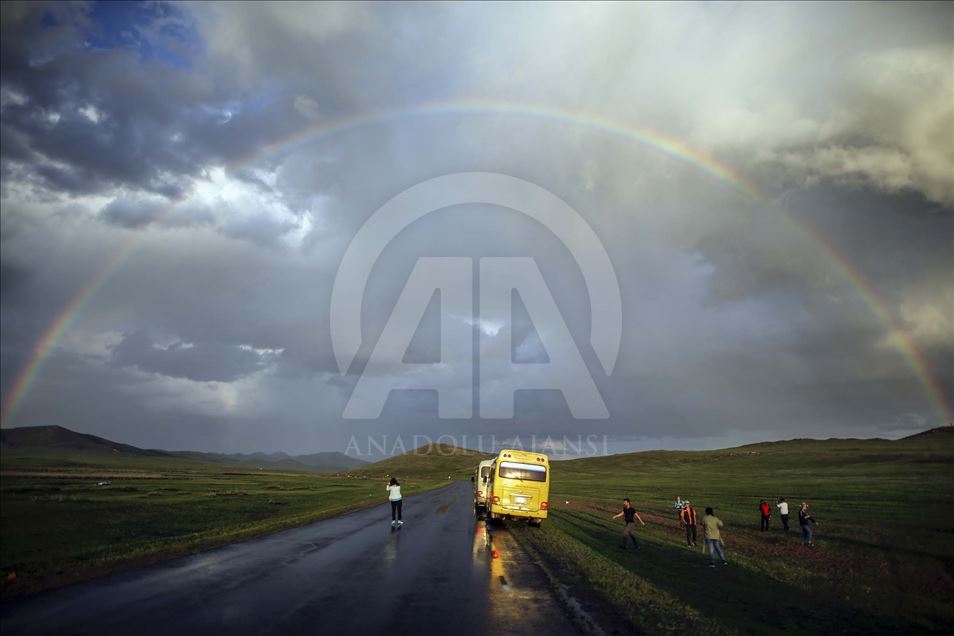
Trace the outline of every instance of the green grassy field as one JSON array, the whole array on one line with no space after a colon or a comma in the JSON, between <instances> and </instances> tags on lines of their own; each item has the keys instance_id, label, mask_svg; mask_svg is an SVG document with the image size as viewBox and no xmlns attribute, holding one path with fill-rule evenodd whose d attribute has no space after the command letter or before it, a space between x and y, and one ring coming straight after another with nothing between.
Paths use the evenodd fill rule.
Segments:
<instances>
[{"instance_id":1,"label":"green grassy field","mask_svg":"<svg viewBox=\"0 0 954 636\"><path fill-rule=\"evenodd\" d=\"M645 633L742 633L776 631L832 633L951 631L954 619L954 434L937 433L896 441L870 440L791 441L704 452L658 451L552 463L551 514L539 531L514 523L511 530L546 569L554 582L593 610L598 621ZM3 597L10 597L278 530L382 501L382 477L397 474L407 494L448 483L447 476L466 480L483 455L472 451L433 448L396 457L354 471L355 479L308 472L271 471L137 455L5 450L0 458L0 558ZM710 569L701 548L688 549L671 505L676 494L693 501L699 512L712 505L723 522L729 567ZM621 522L611 520L623 497L630 497L648 525L640 529L641 551L618 550ZM757 506L760 497L773 501L783 495L791 504L792 532L784 534L774 513L772 531L759 533ZM815 549L801 547L795 511L804 499L818 520ZM113 482L109 487L96 486L102 478Z\"/></svg>"},{"instance_id":2,"label":"green grassy field","mask_svg":"<svg viewBox=\"0 0 954 636\"><path fill-rule=\"evenodd\" d=\"M551 516L540 531L515 526L518 537L546 563L554 577L584 595L596 593L597 600L636 630L651 633L682 632L697 628L711 633L785 631L827 633L891 631L950 631L954 620L954 434L934 434L896 441L868 440L793 441L706 452L652 452L552 463ZM710 569L700 548L689 549L671 506L677 494L692 501L700 513L709 505L726 524L724 535L729 566ZM641 529L642 549L623 551L618 548L621 522L609 520L620 508L622 497L629 497L648 525ZM775 510L770 532L759 532L757 505L761 497L773 501L783 495L791 505L791 532L784 534ZM818 522L815 548L801 547L796 512L799 501L807 501Z\"/></svg>"},{"instance_id":3,"label":"green grassy field","mask_svg":"<svg viewBox=\"0 0 954 636\"><path fill-rule=\"evenodd\" d=\"M381 477L387 475L394 475L403 480L403 476L412 476L435 479L445 479L449 477L453 480L468 479L473 475L479 462L494 455L448 445L431 444L374 463L367 466L350 470L353 474L371 477Z\"/></svg>"},{"instance_id":4,"label":"green grassy field","mask_svg":"<svg viewBox=\"0 0 954 636\"><path fill-rule=\"evenodd\" d=\"M0 483L0 566L3 577L0 592L6 598L89 578L135 564L143 564L264 534L384 501L383 481L368 478L349 479L308 472L279 472L152 457L53 452L47 453L4 452L0 461L2 476ZM443 480L402 479L405 494L446 484L446 475ZM97 486L104 478L112 482L110 486Z\"/></svg>"}]
</instances>

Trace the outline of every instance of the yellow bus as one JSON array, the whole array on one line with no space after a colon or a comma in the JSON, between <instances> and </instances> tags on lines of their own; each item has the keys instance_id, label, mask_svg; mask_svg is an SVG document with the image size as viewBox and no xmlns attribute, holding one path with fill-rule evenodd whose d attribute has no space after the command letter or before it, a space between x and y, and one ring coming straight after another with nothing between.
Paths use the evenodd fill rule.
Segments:
<instances>
[{"instance_id":1,"label":"yellow bus","mask_svg":"<svg viewBox=\"0 0 954 636\"><path fill-rule=\"evenodd\" d=\"M475 516L479 516L486 513L487 509L487 494L490 481L490 475L494 461L493 459L480 462L477 468L474 480L474 494Z\"/></svg>"},{"instance_id":2,"label":"yellow bus","mask_svg":"<svg viewBox=\"0 0 954 636\"><path fill-rule=\"evenodd\" d=\"M506 518L526 518L531 525L538 525L547 517L548 509L550 474L548 459L545 454L516 450L505 449L500 452L494 461L491 469L487 503L490 520L496 520Z\"/></svg>"}]
</instances>

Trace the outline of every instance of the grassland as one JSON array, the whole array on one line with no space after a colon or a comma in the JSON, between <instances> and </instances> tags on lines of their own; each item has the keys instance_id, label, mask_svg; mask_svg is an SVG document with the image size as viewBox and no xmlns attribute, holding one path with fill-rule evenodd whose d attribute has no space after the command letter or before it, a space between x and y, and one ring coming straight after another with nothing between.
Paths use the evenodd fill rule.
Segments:
<instances>
[{"instance_id":1,"label":"grassland","mask_svg":"<svg viewBox=\"0 0 954 636\"><path fill-rule=\"evenodd\" d=\"M371 478L347 478L302 471L272 471L164 458L86 453L5 451L0 460L0 537L1 595L8 598L96 576L132 565L149 563L302 524L383 501L383 484ZM406 478L401 481L406 494L446 484L446 474L442 480ZM110 486L96 485L103 480L110 480Z\"/></svg>"},{"instance_id":2,"label":"grassland","mask_svg":"<svg viewBox=\"0 0 954 636\"><path fill-rule=\"evenodd\" d=\"M952 631L954 616L954 434L937 434L896 441L868 440L793 441L708 452L652 452L553 463L550 518L539 531L515 526L516 536L538 555L554 577L576 594L595 596L595 601L639 632L667 633L703 630L707 633L779 631L829 633ZM709 569L700 548L688 549L671 504L676 494L692 500L700 512L711 505L723 521L729 567ZM610 520L624 497L630 497L647 524L640 534L643 545L640 551L618 549L620 522ZM773 501L783 495L791 504L792 531L784 534L775 513L770 532L759 532L757 505L761 497ZM815 548L801 547L795 504L806 500L818 521Z\"/></svg>"},{"instance_id":3,"label":"grassland","mask_svg":"<svg viewBox=\"0 0 954 636\"><path fill-rule=\"evenodd\" d=\"M438 444L429 444L405 453L388 458L360 468L352 469L353 473L360 476L375 477L394 475L403 480L404 476L412 476L422 478L452 480L468 479L473 475L477 465L482 460L493 457L492 455L454 446Z\"/></svg>"},{"instance_id":4,"label":"grassland","mask_svg":"<svg viewBox=\"0 0 954 636\"><path fill-rule=\"evenodd\" d=\"M598 621L643 633L757 633L775 631L799 633L952 632L954 621L954 434L940 433L901 440L801 440L703 452L658 451L552 463L551 514L540 530L513 524L512 531L546 568L552 580L589 608ZM250 537L379 502L381 479L390 473L399 476L407 493L467 478L484 454L448 447L433 446L353 471L353 478L292 471L272 471L138 455L5 450L0 459L0 512L2 595L9 597ZM710 569L700 548L688 549L671 505L676 494L692 500L699 511L711 505L723 521L729 567ZM630 497L648 525L640 531L641 551L618 549L620 522L611 520L623 497ZM792 532L783 534L776 514L769 532L758 531L757 501L784 496L791 504ZM795 512L799 501L808 501L818 521L815 549L801 547ZM96 485L104 477L112 482L107 488Z\"/></svg>"}]
</instances>

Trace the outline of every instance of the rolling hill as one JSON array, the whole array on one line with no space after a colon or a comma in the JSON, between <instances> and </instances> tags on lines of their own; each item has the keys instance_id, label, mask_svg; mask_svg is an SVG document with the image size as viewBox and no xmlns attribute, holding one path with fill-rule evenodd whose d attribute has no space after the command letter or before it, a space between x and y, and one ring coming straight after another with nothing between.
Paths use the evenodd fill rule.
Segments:
<instances>
[{"instance_id":1,"label":"rolling hill","mask_svg":"<svg viewBox=\"0 0 954 636\"><path fill-rule=\"evenodd\" d=\"M359 475L380 477L390 475L398 476L431 477L443 478L449 476L454 479L466 479L471 475L480 461L493 457L493 455L455 446L442 444L428 444L407 452L368 465L354 472Z\"/></svg>"},{"instance_id":2,"label":"rolling hill","mask_svg":"<svg viewBox=\"0 0 954 636\"><path fill-rule=\"evenodd\" d=\"M323 452L301 455L291 455L282 452L268 453L263 452L226 454L189 451L172 452L176 456L208 462L245 465L259 467L279 468L297 470L332 471L348 470L367 465L365 461L351 457L339 452Z\"/></svg>"},{"instance_id":3,"label":"rolling hill","mask_svg":"<svg viewBox=\"0 0 954 636\"><path fill-rule=\"evenodd\" d=\"M348 470L366 465L365 461L353 458L339 452L323 452L299 455L291 455L279 452L275 453L226 454L191 451L169 451L153 449L144 449L116 442L90 434L81 433L59 426L39 426L7 429L0 431L0 450L6 456L36 456L67 455L72 459L87 457L95 459L106 456L116 458L149 458L174 461L179 460L263 468L326 472Z\"/></svg>"},{"instance_id":4,"label":"rolling hill","mask_svg":"<svg viewBox=\"0 0 954 636\"><path fill-rule=\"evenodd\" d=\"M954 425L948 425L950 426L937 427L908 436L902 439L912 439L926 437L934 437L942 435L946 435L949 439L954 433Z\"/></svg>"},{"instance_id":5,"label":"rolling hill","mask_svg":"<svg viewBox=\"0 0 954 636\"><path fill-rule=\"evenodd\" d=\"M562 461L553 470L553 488L572 493L585 482L587 486L578 490L598 492L601 484L605 487L609 476L618 475L614 482L634 484L631 492L649 501L656 501L662 506L669 506L676 494L688 495L688 487L702 473L711 477L700 490L704 492L718 492L728 485L734 499L738 494L755 492L768 498L784 491L785 485L814 479L823 482L845 475L865 475L852 493L846 488L844 495L853 499L865 497L877 479L899 470L913 476L923 468L948 467L950 476L954 478L954 435L935 433L942 428L926 432L895 440L879 439L810 439L806 438L758 443L724 449L691 451L654 450ZM781 482L770 486L771 479L752 479L761 469ZM654 488L646 489L645 484L653 484Z\"/></svg>"},{"instance_id":6,"label":"rolling hill","mask_svg":"<svg viewBox=\"0 0 954 636\"><path fill-rule=\"evenodd\" d=\"M119 443L93 435L76 432L60 426L38 426L0 430L0 451L23 453L43 453L60 452L134 456L141 457L174 457L173 453L157 450L148 450L125 444Z\"/></svg>"}]
</instances>

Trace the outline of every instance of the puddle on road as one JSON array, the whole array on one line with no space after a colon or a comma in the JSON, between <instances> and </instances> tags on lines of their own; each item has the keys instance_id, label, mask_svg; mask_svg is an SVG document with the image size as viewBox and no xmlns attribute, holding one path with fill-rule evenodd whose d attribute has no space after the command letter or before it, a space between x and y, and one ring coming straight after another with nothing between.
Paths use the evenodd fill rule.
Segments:
<instances>
[{"instance_id":1,"label":"puddle on road","mask_svg":"<svg viewBox=\"0 0 954 636\"><path fill-rule=\"evenodd\" d=\"M549 580L518 544L505 525L492 527L482 520L476 520L474 529L472 554L476 572L480 576L486 576L488 625L521 625L522 630L531 633L539 631L549 634L566 634L577 633L564 608L555 598Z\"/></svg>"},{"instance_id":2,"label":"puddle on road","mask_svg":"<svg viewBox=\"0 0 954 636\"><path fill-rule=\"evenodd\" d=\"M397 558L400 539L401 534L397 528L392 528L392 535L386 544L384 550L382 560L389 570L392 569Z\"/></svg>"}]
</instances>

